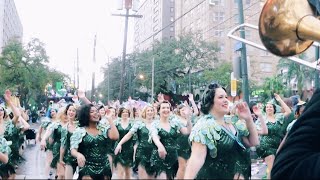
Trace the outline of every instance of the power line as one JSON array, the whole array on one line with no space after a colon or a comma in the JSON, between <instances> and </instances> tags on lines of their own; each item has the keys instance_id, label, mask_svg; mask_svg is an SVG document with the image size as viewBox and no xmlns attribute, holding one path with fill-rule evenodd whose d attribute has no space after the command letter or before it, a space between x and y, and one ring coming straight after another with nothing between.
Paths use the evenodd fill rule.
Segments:
<instances>
[{"instance_id":1,"label":"power line","mask_svg":"<svg viewBox=\"0 0 320 180\"><path fill-rule=\"evenodd\" d=\"M216 25L215 25L207 30L208 31L203 32L203 34L204 34L219 26L224 23L230 20L236 16L238 14L236 14L231 16L225 20L221 22ZM260 2L259 0L257 0L257 1L253 3L249 6L244 9L244 11L247 10L256 4ZM210 36L206 39L204 40L207 40L212 37L214 36ZM224 30L227 29L231 28L233 26L228 27L230 28L224 28Z\"/></svg>"},{"instance_id":2,"label":"power line","mask_svg":"<svg viewBox=\"0 0 320 180\"><path fill-rule=\"evenodd\" d=\"M165 29L169 27L177 21L181 19L183 17L189 13L194 9L198 7L200 5L206 1L207 0L203 0L203 1L199 3L188 11L183 14L170 23L166 26L161 29L150 36L142 41L138 44L135 46L140 46L140 45L156 35Z\"/></svg>"}]
</instances>

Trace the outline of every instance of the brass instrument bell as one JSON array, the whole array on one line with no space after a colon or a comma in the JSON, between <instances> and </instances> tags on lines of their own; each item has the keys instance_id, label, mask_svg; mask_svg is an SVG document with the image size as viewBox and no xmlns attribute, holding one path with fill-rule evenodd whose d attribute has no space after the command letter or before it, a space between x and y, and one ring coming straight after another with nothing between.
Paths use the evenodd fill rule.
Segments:
<instances>
[{"instance_id":1,"label":"brass instrument bell","mask_svg":"<svg viewBox=\"0 0 320 180\"><path fill-rule=\"evenodd\" d=\"M312 9L307 0L267 0L264 6L260 15L259 24L259 31L260 37L265 47L272 53L278 56L286 57L295 55L303 52L310 47L313 43L313 41L320 41L320 22L315 15L315 11Z\"/></svg>"}]
</instances>

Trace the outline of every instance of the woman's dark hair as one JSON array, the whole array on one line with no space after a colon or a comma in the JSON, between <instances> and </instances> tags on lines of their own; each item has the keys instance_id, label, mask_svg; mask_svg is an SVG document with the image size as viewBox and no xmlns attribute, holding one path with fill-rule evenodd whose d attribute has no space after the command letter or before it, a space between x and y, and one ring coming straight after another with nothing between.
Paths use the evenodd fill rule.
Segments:
<instances>
[{"instance_id":1,"label":"woman's dark hair","mask_svg":"<svg viewBox=\"0 0 320 180\"><path fill-rule=\"evenodd\" d=\"M208 114L210 110L214 104L214 99L217 87L218 88L222 88L226 93L226 89L218 84L216 83L211 83L207 88L203 94L202 96L201 105L201 112L204 114Z\"/></svg>"},{"instance_id":2,"label":"woman's dark hair","mask_svg":"<svg viewBox=\"0 0 320 180\"><path fill-rule=\"evenodd\" d=\"M177 115L181 116L181 114L180 110L185 107L187 106L185 104L181 104L177 106L176 111Z\"/></svg>"},{"instance_id":3,"label":"woman's dark hair","mask_svg":"<svg viewBox=\"0 0 320 180\"><path fill-rule=\"evenodd\" d=\"M277 109L276 111L276 105L274 104L272 104L274 110L274 114L276 114ZM264 106L263 111L266 112L266 106L267 104L271 104L272 103L268 103Z\"/></svg>"},{"instance_id":4,"label":"woman's dark hair","mask_svg":"<svg viewBox=\"0 0 320 180\"><path fill-rule=\"evenodd\" d=\"M134 120L136 118L135 114L137 111L137 110L134 106L133 110L133 114Z\"/></svg>"},{"instance_id":5,"label":"woman's dark hair","mask_svg":"<svg viewBox=\"0 0 320 180\"><path fill-rule=\"evenodd\" d=\"M172 107L170 102L167 100L165 100L161 102L158 104L157 111L159 115L160 112L161 104L169 104L170 105L170 109L171 111L171 107Z\"/></svg>"},{"instance_id":6,"label":"woman's dark hair","mask_svg":"<svg viewBox=\"0 0 320 180\"><path fill-rule=\"evenodd\" d=\"M101 105L96 108L99 110L103 108L105 107L102 105Z\"/></svg>"},{"instance_id":7,"label":"woman's dark hair","mask_svg":"<svg viewBox=\"0 0 320 180\"><path fill-rule=\"evenodd\" d=\"M0 107L1 108L2 108L4 113L3 118L4 120L6 118L7 114L7 113L4 107Z\"/></svg>"},{"instance_id":8,"label":"woman's dark hair","mask_svg":"<svg viewBox=\"0 0 320 180\"><path fill-rule=\"evenodd\" d=\"M64 114L67 115L67 112L72 105L76 110L76 106L75 105L71 103L72 104L68 104L65 109ZM79 113L76 112L75 118L77 118L77 114Z\"/></svg>"},{"instance_id":9,"label":"woman's dark hair","mask_svg":"<svg viewBox=\"0 0 320 180\"><path fill-rule=\"evenodd\" d=\"M80 107L78 113L77 111L78 116L79 126L81 127L85 127L89 125L90 117L90 113L91 107L94 107L94 105L90 104L85 104Z\"/></svg>"},{"instance_id":10,"label":"woman's dark hair","mask_svg":"<svg viewBox=\"0 0 320 180\"><path fill-rule=\"evenodd\" d=\"M124 107L121 107L119 110L118 118L119 116L120 118L124 110L128 110L129 116L130 118L130 110Z\"/></svg>"},{"instance_id":11,"label":"woman's dark hair","mask_svg":"<svg viewBox=\"0 0 320 180\"><path fill-rule=\"evenodd\" d=\"M256 106L258 104L256 102L252 101L249 103L249 107L251 114L254 114L253 110L253 106Z\"/></svg>"}]
</instances>

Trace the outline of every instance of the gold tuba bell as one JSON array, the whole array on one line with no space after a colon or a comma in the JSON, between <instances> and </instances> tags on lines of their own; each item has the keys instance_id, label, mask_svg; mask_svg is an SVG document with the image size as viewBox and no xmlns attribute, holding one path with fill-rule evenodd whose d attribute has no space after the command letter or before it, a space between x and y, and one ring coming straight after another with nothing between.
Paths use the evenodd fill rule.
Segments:
<instances>
[{"instance_id":1,"label":"gold tuba bell","mask_svg":"<svg viewBox=\"0 0 320 180\"><path fill-rule=\"evenodd\" d=\"M303 52L310 47L313 43L313 41L320 41L320 21L315 15L315 11L312 9L307 0L267 0L264 6L260 15L259 24L259 31L260 37L265 47L272 53L278 56L286 57L295 55Z\"/></svg>"}]
</instances>

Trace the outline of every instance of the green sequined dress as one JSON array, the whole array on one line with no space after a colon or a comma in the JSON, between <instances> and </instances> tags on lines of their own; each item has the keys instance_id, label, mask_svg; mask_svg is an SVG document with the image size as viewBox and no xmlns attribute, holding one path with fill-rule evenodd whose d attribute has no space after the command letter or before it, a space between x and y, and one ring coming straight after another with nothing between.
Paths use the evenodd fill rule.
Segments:
<instances>
[{"instance_id":1,"label":"green sequined dress","mask_svg":"<svg viewBox=\"0 0 320 180\"><path fill-rule=\"evenodd\" d=\"M115 156L113 162L115 166L119 163L123 166L127 167L131 167L133 164L133 156L134 150L133 148L134 144L134 140L132 137L131 139L122 145L122 149L125 150ZM116 147L118 143L129 131L132 127L133 125L133 121L130 120L129 125L124 129L121 125L121 121L119 117L114 123L119 133L119 138L117 142L115 143L115 147Z\"/></svg>"},{"instance_id":2,"label":"green sequined dress","mask_svg":"<svg viewBox=\"0 0 320 180\"><path fill-rule=\"evenodd\" d=\"M208 114L200 117L196 124L192 129L189 139L192 142L197 142L206 145L207 149L207 153L204 164L199 171L196 177L198 179L233 179L235 174L239 173L243 175L245 179L249 179L250 175L250 167L248 167L248 151L242 142L242 137L249 136L249 132L244 124L239 121L236 124L231 121L226 121L226 123L232 123L236 130L237 131L236 136L222 126L216 123L212 115Z\"/></svg>"},{"instance_id":3,"label":"green sequined dress","mask_svg":"<svg viewBox=\"0 0 320 180\"><path fill-rule=\"evenodd\" d=\"M152 152L155 148L155 145L151 143L150 139L151 137L149 134L149 130L146 126L146 124L142 121L136 121L133 126L130 130L131 133L132 131L132 134L137 135L137 140L138 144L135 156L134 169L138 167L139 165L143 167L146 170L147 174L151 176L154 175L155 171L152 167L151 165L151 161L150 160Z\"/></svg>"},{"instance_id":4,"label":"green sequined dress","mask_svg":"<svg viewBox=\"0 0 320 180\"><path fill-rule=\"evenodd\" d=\"M51 123L50 119L46 118L44 119L43 119L40 125L41 129L42 127L45 132L49 126L52 122ZM45 151L52 151L53 146L54 145L49 143L49 139L47 139L46 142L46 146Z\"/></svg>"},{"instance_id":5,"label":"green sequined dress","mask_svg":"<svg viewBox=\"0 0 320 180\"><path fill-rule=\"evenodd\" d=\"M266 117L265 119L268 130L268 135L264 135L260 136L260 145L256 147L256 151L258 156L262 158L264 158L270 155L275 155L278 148L282 140L286 133L282 130L286 128L286 125L284 121L284 115L281 113L276 113L275 116L276 122L274 123L270 122ZM259 129L261 125L260 126L261 122L258 120L256 121L257 127L257 129Z\"/></svg>"},{"instance_id":6,"label":"green sequined dress","mask_svg":"<svg viewBox=\"0 0 320 180\"><path fill-rule=\"evenodd\" d=\"M169 122L171 127L169 131L169 132L165 130L160 127L160 119L156 120L152 123L151 130L151 134L152 136L157 135L159 136L161 142L165 148L167 153L165 157L165 159L161 159L159 156L157 148L156 148L152 151L151 160L151 166L155 169L156 173L156 176L160 175L162 172L166 172L167 178L172 179L174 178L177 172L178 168L178 164L177 139L180 133L180 130L183 126L180 121L176 116L172 116L169 118Z\"/></svg>"},{"instance_id":7,"label":"green sequined dress","mask_svg":"<svg viewBox=\"0 0 320 180\"><path fill-rule=\"evenodd\" d=\"M61 141L62 125L58 122L53 122L48 126L48 130L52 131L52 136L51 134L53 141L52 151L53 155L53 159L51 163L51 167L54 168L56 168L60 158L60 151Z\"/></svg>"},{"instance_id":8,"label":"green sequined dress","mask_svg":"<svg viewBox=\"0 0 320 180\"><path fill-rule=\"evenodd\" d=\"M93 136L87 133L84 127L80 127L76 129L70 139L70 149L78 149L78 152L84 156L86 160L84 167L79 167L79 177L86 176L90 176L92 177L100 175L111 177L112 176L111 172L110 165L107 155L107 151L110 146L110 142L107 133L111 126L106 126L99 124L98 127L100 134L96 136Z\"/></svg>"},{"instance_id":9,"label":"green sequined dress","mask_svg":"<svg viewBox=\"0 0 320 180\"><path fill-rule=\"evenodd\" d=\"M5 127L6 129L3 136L7 141L11 141L13 143L10 145L11 151L9 158L9 161L6 166L10 173L13 174L15 173L15 168L13 168L25 159L19 154L20 145L21 145L19 140L20 138L21 128L24 128L22 127L18 127L15 125L14 124L12 120L6 120L5 123Z\"/></svg>"},{"instance_id":10,"label":"green sequined dress","mask_svg":"<svg viewBox=\"0 0 320 180\"><path fill-rule=\"evenodd\" d=\"M70 124L67 124L67 126L62 128L61 139L61 148L62 146L65 150L64 156L63 159L64 163L68 165L72 166L74 172L76 170L77 164L77 159L75 158L71 155L70 144L70 139L73 133L73 132L68 131L68 125ZM78 126L77 123L76 126Z\"/></svg>"},{"instance_id":11,"label":"green sequined dress","mask_svg":"<svg viewBox=\"0 0 320 180\"><path fill-rule=\"evenodd\" d=\"M9 158L10 156L11 151L10 146L12 142L10 141L8 142L5 138L1 137L0 138L0 152L4 154L7 154ZM4 179L9 177L11 173L8 168L7 164L2 164L4 163L0 162L0 178Z\"/></svg>"},{"instance_id":12,"label":"green sequined dress","mask_svg":"<svg viewBox=\"0 0 320 180\"><path fill-rule=\"evenodd\" d=\"M189 135L187 135L179 134L178 139L177 137L178 148L177 146L178 150L178 156L184 158L182 159L188 160L190 158L191 152L191 146L189 142ZM193 125L196 121L196 117L193 115L191 119L191 122L193 122Z\"/></svg>"}]
</instances>

